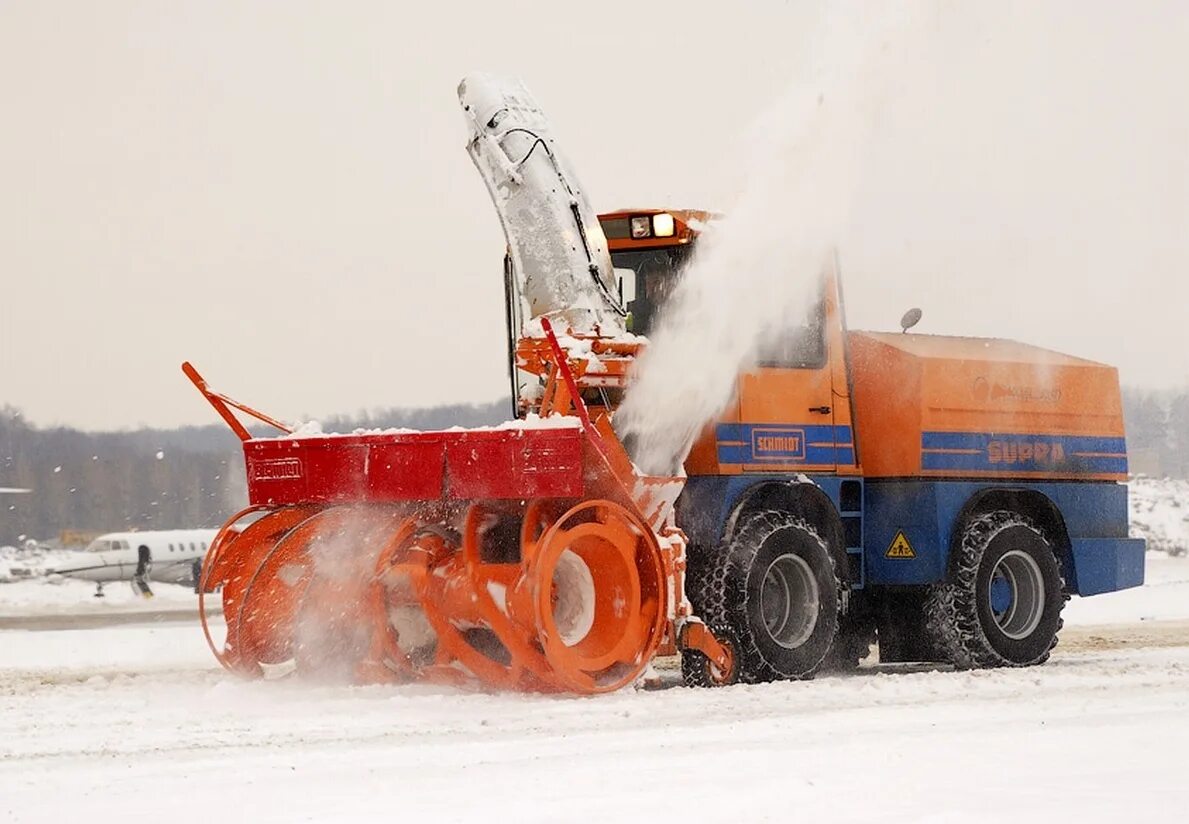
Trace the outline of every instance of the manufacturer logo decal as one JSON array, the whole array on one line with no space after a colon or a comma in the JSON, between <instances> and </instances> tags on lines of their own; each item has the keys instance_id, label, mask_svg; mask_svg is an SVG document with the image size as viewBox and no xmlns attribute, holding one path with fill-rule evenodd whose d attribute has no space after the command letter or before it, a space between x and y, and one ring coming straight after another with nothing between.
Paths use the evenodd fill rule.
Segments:
<instances>
[{"instance_id":1,"label":"manufacturer logo decal","mask_svg":"<svg viewBox=\"0 0 1189 824\"><path fill-rule=\"evenodd\" d=\"M754 428L751 433L752 458L757 461L776 461L805 460L805 434L803 429L783 428Z\"/></svg>"},{"instance_id":2,"label":"manufacturer logo decal","mask_svg":"<svg viewBox=\"0 0 1189 824\"><path fill-rule=\"evenodd\" d=\"M1061 389L1054 387L1042 387L993 383L982 376L975 378L972 391L974 398L980 402L999 402L1003 401L1047 403L1059 403L1062 397Z\"/></svg>"},{"instance_id":3,"label":"manufacturer logo decal","mask_svg":"<svg viewBox=\"0 0 1189 824\"><path fill-rule=\"evenodd\" d=\"M902 530L896 532L896 535L885 553L885 557L891 559L912 559L916 557L915 552Z\"/></svg>"},{"instance_id":4,"label":"manufacturer logo decal","mask_svg":"<svg viewBox=\"0 0 1189 824\"><path fill-rule=\"evenodd\" d=\"M990 464L1061 464L1065 459L1064 445L1060 441L1024 440L999 440L990 440L987 446L987 459Z\"/></svg>"},{"instance_id":5,"label":"manufacturer logo decal","mask_svg":"<svg viewBox=\"0 0 1189 824\"><path fill-rule=\"evenodd\" d=\"M299 458L283 458L279 459L259 459L251 461L251 481L287 480L298 479L303 477L301 462Z\"/></svg>"}]
</instances>

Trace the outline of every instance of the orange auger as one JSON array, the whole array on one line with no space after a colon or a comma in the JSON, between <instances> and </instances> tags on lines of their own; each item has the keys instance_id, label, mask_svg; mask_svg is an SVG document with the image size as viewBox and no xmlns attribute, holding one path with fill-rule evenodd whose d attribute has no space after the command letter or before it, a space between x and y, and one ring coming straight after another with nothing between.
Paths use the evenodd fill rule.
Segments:
<instances>
[{"instance_id":1,"label":"orange auger","mask_svg":"<svg viewBox=\"0 0 1189 824\"><path fill-rule=\"evenodd\" d=\"M200 584L204 631L215 655L228 670L257 677L279 669L358 682L430 682L549 692L600 693L635 682L661 647L689 637L714 662L729 667L730 655L690 615L684 593L685 538L674 525L673 506L684 479L645 477L637 472L613 431L605 407L592 416L583 393L623 378L634 349L605 341L591 350L608 361L587 373L588 361L567 357L547 320L544 339L522 339L520 364L541 374L545 384L536 410L542 423L518 422L495 429L252 438L228 409L228 405L289 432L283 425L210 389L189 363L185 373L244 441L250 505L223 527L207 555ZM216 644L205 614L205 594L221 588L227 637Z\"/></svg>"}]
</instances>

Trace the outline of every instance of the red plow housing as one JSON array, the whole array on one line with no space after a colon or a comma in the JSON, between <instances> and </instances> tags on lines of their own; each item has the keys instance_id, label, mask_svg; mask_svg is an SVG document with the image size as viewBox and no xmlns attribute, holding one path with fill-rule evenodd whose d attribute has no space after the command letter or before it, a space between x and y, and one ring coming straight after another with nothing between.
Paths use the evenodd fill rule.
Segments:
<instances>
[{"instance_id":1,"label":"red plow housing","mask_svg":"<svg viewBox=\"0 0 1189 824\"><path fill-rule=\"evenodd\" d=\"M225 526L206 555L199 600L221 588L227 638L217 644L203 612L204 631L218 660L231 671L258 677L276 669L365 683L421 681L547 692L599 693L618 689L637 680L660 649L678 641L676 628L689 617L683 590L685 540L673 521L673 506L683 479L639 476L603 414L592 419L582 399L582 363L570 364L546 323L547 341L532 342L546 378L540 414L493 429L251 438L241 424L250 506ZM228 405L278 424L211 390L188 364L187 374L225 419L234 420ZM692 633L711 660L728 664L727 653L705 632ZM604 387L608 368L596 369Z\"/></svg>"}]
</instances>

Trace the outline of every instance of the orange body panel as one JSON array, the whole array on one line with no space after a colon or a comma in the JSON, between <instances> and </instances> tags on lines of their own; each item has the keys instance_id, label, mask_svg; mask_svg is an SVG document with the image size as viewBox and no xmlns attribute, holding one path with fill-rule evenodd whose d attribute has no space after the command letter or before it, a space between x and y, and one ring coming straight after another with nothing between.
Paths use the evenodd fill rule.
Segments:
<instances>
[{"instance_id":1,"label":"orange body panel","mask_svg":"<svg viewBox=\"0 0 1189 824\"><path fill-rule=\"evenodd\" d=\"M825 363L813 368L759 366L737 378L734 397L716 421L706 426L686 458L685 469L689 476L803 472L860 475L876 478L938 478L1126 480L1127 464L1118 372L1112 367L1013 341L995 339L848 331L836 272L823 277L822 320L826 345ZM669 210L675 219L675 237L636 239L608 236L611 250L684 245L697 239L698 225L716 216L705 212ZM604 222L657 213L662 210L640 208L600 215Z\"/></svg>"},{"instance_id":2,"label":"orange body panel","mask_svg":"<svg viewBox=\"0 0 1189 824\"><path fill-rule=\"evenodd\" d=\"M843 311L836 278L831 275L823 279L822 309L825 350L824 362L815 368L759 367L738 377L735 398L714 425L706 427L684 464L688 475L735 474L754 472L802 472L855 474L859 472L854 449L851 406L848 385ZM764 449L766 442L798 445L785 449L785 458Z\"/></svg>"},{"instance_id":3,"label":"orange body panel","mask_svg":"<svg viewBox=\"0 0 1189 824\"><path fill-rule=\"evenodd\" d=\"M1125 480L1127 473L1122 410L1117 371L1112 367L1009 340L848 331L834 277L825 278L822 304L828 356L820 368L758 368L738 377L735 398L717 421L702 432L685 463L689 476L776 472L862 474L868 477L912 477ZM765 443L795 443L804 438L799 450L788 450L788 459L758 457Z\"/></svg>"},{"instance_id":4,"label":"orange body panel","mask_svg":"<svg viewBox=\"0 0 1189 824\"><path fill-rule=\"evenodd\" d=\"M1016 342L1002 340L852 331L849 336L853 370L856 420L865 475L872 477L971 477L1074 478L1086 480L1126 480L1123 420L1117 372L1111 367Z\"/></svg>"}]
</instances>

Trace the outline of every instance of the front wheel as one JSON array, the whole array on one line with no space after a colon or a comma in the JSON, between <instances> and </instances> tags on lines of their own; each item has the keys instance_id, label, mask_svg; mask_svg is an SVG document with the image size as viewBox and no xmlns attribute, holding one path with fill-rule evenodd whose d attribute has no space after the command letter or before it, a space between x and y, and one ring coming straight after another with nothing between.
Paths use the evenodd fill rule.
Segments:
<instances>
[{"instance_id":1,"label":"front wheel","mask_svg":"<svg viewBox=\"0 0 1189 824\"><path fill-rule=\"evenodd\" d=\"M1044 662L1055 645L1065 599L1062 576L1052 546L1043 533L1028 517L1002 509L976 517L964 529L961 544L955 551L952 579L931 588L925 604L926 630L932 641L949 662L962 669L1009 666L1027 666Z\"/></svg>"},{"instance_id":2,"label":"front wheel","mask_svg":"<svg viewBox=\"0 0 1189 824\"><path fill-rule=\"evenodd\" d=\"M693 600L696 611L712 627L729 629L739 680L746 683L810 677L822 665L838 631L841 588L831 554L824 540L806 521L784 512L768 511L750 514L718 553L703 577Z\"/></svg>"}]
</instances>

